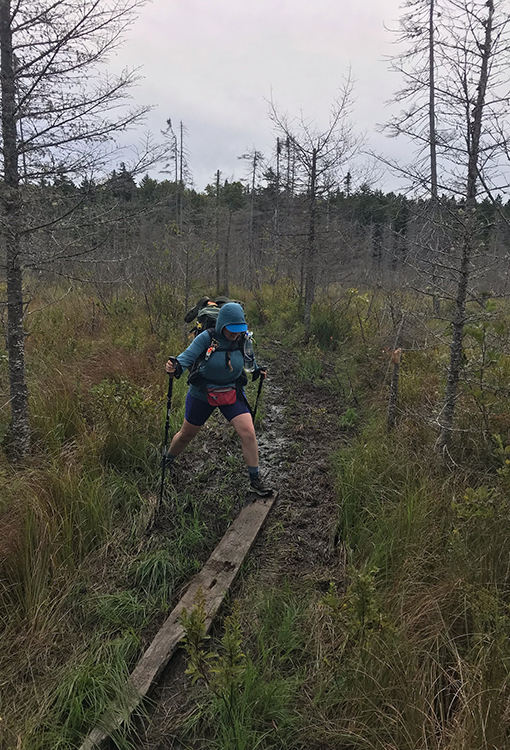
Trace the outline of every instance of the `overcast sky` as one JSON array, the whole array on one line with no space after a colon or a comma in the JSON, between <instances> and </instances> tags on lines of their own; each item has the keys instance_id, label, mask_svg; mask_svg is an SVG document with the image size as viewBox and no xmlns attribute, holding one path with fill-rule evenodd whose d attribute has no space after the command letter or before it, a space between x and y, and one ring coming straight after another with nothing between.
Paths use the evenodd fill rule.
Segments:
<instances>
[{"instance_id":1,"label":"overcast sky","mask_svg":"<svg viewBox=\"0 0 510 750\"><path fill-rule=\"evenodd\" d=\"M357 2L342 0L153 0L142 11L112 63L115 68L140 66L143 79L134 93L138 103L156 105L147 122L147 128L158 136L170 116L175 127L182 120L187 130L187 148L195 186L199 191L212 181L218 168L226 179L246 177L248 167L237 158L254 147L269 157L277 134L268 116L268 100L272 98L280 112L298 116L301 111L321 129L327 126L331 105L349 68L355 80L353 120L358 130L366 133L369 147L392 157L401 152L406 145L377 133L377 124L388 119L389 111L385 104L400 85L397 75L388 71L387 56L395 52L394 35L387 29L396 27L400 12L401 0L361 0ZM383 189L394 189L395 183L387 178L377 185Z\"/></svg>"}]
</instances>

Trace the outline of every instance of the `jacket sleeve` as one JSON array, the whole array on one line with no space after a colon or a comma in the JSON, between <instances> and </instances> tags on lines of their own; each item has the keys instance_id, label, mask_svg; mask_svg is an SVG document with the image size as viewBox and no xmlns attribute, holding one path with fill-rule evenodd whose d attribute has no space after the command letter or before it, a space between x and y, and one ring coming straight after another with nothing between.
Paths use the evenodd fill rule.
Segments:
<instances>
[{"instance_id":1,"label":"jacket sleeve","mask_svg":"<svg viewBox=\"0 0 510 750\"><path fill-rule=\"evenodd\" d=\"M211 338L208 332L204 331L195 338L184 352L178 355L177 359L183 369L189 368L198 358L202 354L206 351L210 344Z\"/></svg>"}]
</instances>

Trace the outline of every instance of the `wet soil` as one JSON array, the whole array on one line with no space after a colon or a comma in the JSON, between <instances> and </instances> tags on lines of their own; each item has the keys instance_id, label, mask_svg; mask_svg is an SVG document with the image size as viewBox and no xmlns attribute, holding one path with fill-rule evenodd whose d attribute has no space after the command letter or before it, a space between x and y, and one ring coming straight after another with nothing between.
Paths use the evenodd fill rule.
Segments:
<instances>
[{"instance_id":1,"label":"wet soil","mask_svg":"<svg viewBox=\"0 0 510 750\"><path fill-rule=\"evenodd\" d=\"M304 381L299 378L297 363L292 352L286 351L276 342L270 342L265 349L259 347L258 360L269 363L267 382L264 386L263 423L257 427L261 471L279 493L269 518L251 552L246 571L236 583L232 596L247 596L250 586L276 587L287 581L294 585L306 581L325 589L332 579L337 581L342 578L343 560L341 546L336 544L337 503L331 464L332 455L347 439L340 422L346 404L327 381ZM178 729L184 717L195 709L186 701L185 657L180 652L172 661L152 696L153 705L146 728L141 732L139 750L179 750L182 746L177 739ZM207 466L219 466L234 449L240 453L238 443L225 433L230 429L214 419L209 429L215 433L214 442L201 435L197 440L207 441L208 451L199 463L188 458L184 470L208 472ZM236 513L242 504L253 499L244 484L232 513ZM207 489L217 494L222 489L215 485L213 472L208 474ZM177 489L181 481L176 477ZM198 445L188 450L198 450Z\"/></svg>"}]
</instances>

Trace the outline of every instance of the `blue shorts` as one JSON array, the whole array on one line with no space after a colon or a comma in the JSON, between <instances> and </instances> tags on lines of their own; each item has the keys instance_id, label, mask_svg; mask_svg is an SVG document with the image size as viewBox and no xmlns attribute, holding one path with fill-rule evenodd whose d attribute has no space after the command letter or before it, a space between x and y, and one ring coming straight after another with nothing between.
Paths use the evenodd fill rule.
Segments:
<instances>
[{"instance_id":1,"label":"blue shorts","mask_svg":"<svg viewBox=\"0 0 510 750\"><path fill-rule=\"evenodd\" d=\"M230 405L220 406L214 406L193 396L188 391L185 404L185 419L191 424L198 426L202 426L207 420L215 409L219 408L222 413L228 421L230 421L241 414L250 413L247 405L243 398L238 395L235 403Z\"/></svg>"}]
</instances>

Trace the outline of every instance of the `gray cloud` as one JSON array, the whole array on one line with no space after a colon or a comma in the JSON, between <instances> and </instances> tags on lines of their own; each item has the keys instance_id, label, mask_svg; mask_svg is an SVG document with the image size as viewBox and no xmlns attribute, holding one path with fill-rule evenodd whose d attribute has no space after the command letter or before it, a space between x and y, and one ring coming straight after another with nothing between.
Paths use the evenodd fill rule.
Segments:
<instances>
[{"instance_id":1,"label":"gray cloud","mask_svg":"<svg viewBox=\"0 0 510 750\"><path fill-rule=\"evenodd\" d=\"M364 0L363 4L330 0L154 0L143 8L125 43L111 62L114 68L141 66L143 79L135 94L137 101L158 105L148 118L148 128L159 134L169 116L176 125L182 119L188 131L187 144L196 185L201 190L219 168L227 176L244 176L243 167L237 157L252 146L268 154L273 147L274 135L268 116L268 99L272 96L282 111L297 115L301 111L320 127L326 126L331 104L349 67L356 81L353 120L360 131L366 131L369 143L375 150L396 151L395 143L374 132L376 124L388 118L384 105L398 86L397 77L389 73L384 57L393 52L393 38L384 26L395 26L399 13L398 0Z\"/></svg>"}]
</instances>

